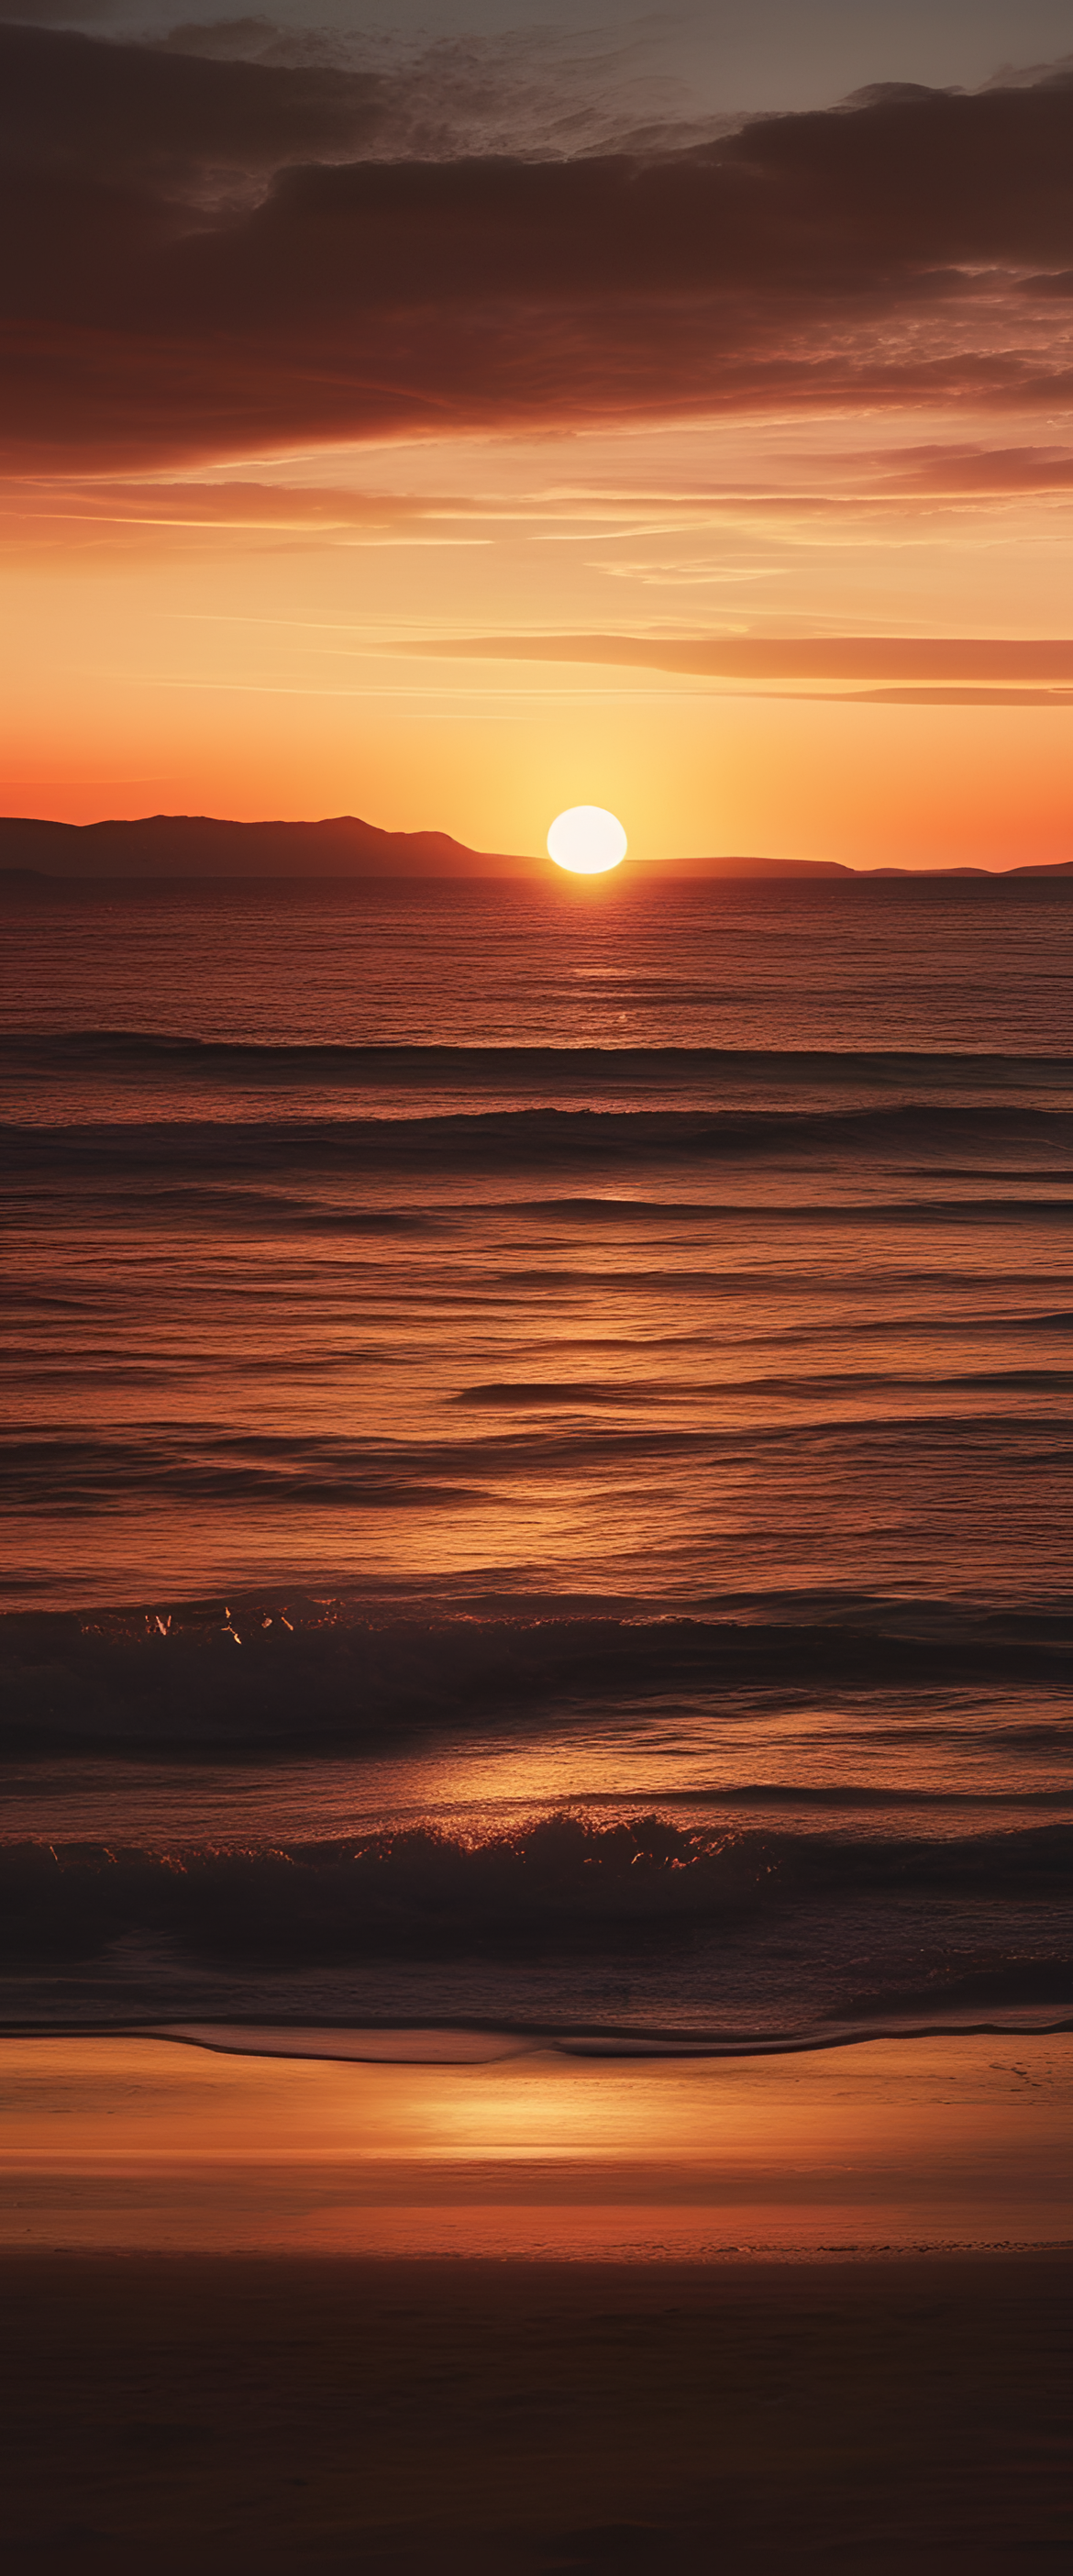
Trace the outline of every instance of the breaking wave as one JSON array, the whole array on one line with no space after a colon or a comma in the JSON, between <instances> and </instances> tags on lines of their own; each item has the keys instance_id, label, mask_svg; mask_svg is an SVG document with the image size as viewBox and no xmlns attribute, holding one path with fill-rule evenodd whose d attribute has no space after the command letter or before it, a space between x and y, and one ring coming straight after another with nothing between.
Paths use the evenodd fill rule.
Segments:
<instances>
[{"instance_id":1,"label":"breaking wave","mask_svg":"<svg viewBox=\"0 0 1073 2576\"><path fill-rule=\"evenodd\" d=\"M761 1602L748 1605L745 1618L583 1616L513 1618L363 1616L346 1605L290 1595L144 1610L89 1615L16 1613L0 1621L0 1674L4 1711L0 1741L26 1750L166 1747L212 1758L226 1750L357 1750L582 1696L609 1709L655 1692L704 1690L717 1696L756 1687L862 1689L970 1683L1073 1683L1073 1612L1053 1603L987 1614L944 1602L917 1605L909 1623L895 1605L860 1598L806 1619L773 1620Z\"/></svg>"},{"instance_id":2,"label":"breaking wave","mask_svg":"<svg viewBox=\"0 0 1073 2576\"><path fill-rule=\"evenodd\" d=\"M496 1958L514 1946L581 1942L589 1967L600 1939L680 1937L731 1917L864 1900L871 1909L906 1895L914 1900L981 1899L994 1904L1069 1896L1073 1824L1055 1822L965 1837L898 1839L683 1826L655 1812L605 1824L582 1814L552 1815L511 1831L462 1836L426 1825L282 1847L153 1850L29 1841L0 1848L0 1938L6 1963L92 1955L121 1940L165 1941L193 1955L261 1962L456 1955L488 1948ZM1034 1963L1032 1983L1039 2000L1073 1991L1070 1961L1052 1959Z\"/></svg>"}]
</instances>

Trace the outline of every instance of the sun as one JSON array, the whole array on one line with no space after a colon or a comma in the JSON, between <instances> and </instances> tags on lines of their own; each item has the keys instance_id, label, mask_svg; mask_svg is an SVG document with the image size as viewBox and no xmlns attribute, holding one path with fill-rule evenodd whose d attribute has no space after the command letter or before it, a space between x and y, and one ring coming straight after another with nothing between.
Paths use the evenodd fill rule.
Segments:
<instances>
[{"instance_id":1,"label":"sun","mask_svg":"<svg viewBox=\"0 0 1073 2576\"><path fill-rule=\"evenodd\" d=\"M627 836L618 818L604 808L582 804L560 813L550 827L547 837L548 853L556 865L570 872L591 875L608 872L620 864L627 850Z\"/></svg>"}]
</instances>

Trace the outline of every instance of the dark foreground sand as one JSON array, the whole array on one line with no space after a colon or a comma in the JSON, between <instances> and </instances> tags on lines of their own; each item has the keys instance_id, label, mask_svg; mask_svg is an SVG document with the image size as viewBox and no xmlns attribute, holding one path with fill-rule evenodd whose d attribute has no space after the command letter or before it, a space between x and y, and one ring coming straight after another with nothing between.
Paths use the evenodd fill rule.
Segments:
<instances>
[{"instance_id":1,"label":"dark foreground sand","mask_svg":"<svg viewBox=\"0 0 1073 2576\"><path fill-rule=\"evenodd\" d=\"M1073 2561L1069 2429L1073 2258L1040 2253L835 2261L628 2264L386 2260L305 2256L48 2254L36 2248L4 2257L4 2555L10 2568L109 2570L116 2576L228 2571L510 2571L845 2570L851 2576L1065 2572Z\"/></svg>"}]
</instances>

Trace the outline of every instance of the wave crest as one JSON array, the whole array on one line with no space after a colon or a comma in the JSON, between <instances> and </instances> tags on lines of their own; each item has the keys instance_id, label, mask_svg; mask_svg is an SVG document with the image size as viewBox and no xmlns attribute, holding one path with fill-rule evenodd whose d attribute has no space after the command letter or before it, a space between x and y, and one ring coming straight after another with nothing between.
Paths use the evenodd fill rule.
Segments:
<instances>
[{"instance_id":1,"label":"wave crest","mask_svg":"<svg viewBox=\"0 0 1073 2576\"><path fill-rule=\"evenodd\" d=\"M1054 1603L979 1618L953 1604L919 1605L909 1632L896 1607L861 1598L810 1622L772 1619L757 1602L751 1617L537 1616L372 1617L340 1603L231 1597L231 1601L82 1618L72 1614L13 1614L0 1621L0 1662L6 1743L28 1750L171 1748L212 1759L226 1750L354 1748L580 1696L611 1703L669 1690L739 1691L753 1687L884 1689L897 1684L1068 1682L1073 1674L1073 1616Z\"/></svg>"},{"instance_id":2,"label":"wave crest","mask_svg":"<svg viewBox=\"0 0 1073 2576\"><path fill-rule=\"evenodd\" d=\"M282 1962L509 1952L598 1940L687 1936L734 1914L856 1897L872 1903L901 1894L1019 1899L1066 1893L1073 1856L1073 1826L1054 1823L942 1841L909 1837L898 1841L679 1825L656 1813L606 1823L567 1812L506 1831L460 1835L425 1825L340 1840L258 1848L211 1847L161 1851L27 1842L0 1849L0 1941L9 1966L28 1959L88 1956L131 1937L218 1961Z\"/></svg>"}]
</instances>

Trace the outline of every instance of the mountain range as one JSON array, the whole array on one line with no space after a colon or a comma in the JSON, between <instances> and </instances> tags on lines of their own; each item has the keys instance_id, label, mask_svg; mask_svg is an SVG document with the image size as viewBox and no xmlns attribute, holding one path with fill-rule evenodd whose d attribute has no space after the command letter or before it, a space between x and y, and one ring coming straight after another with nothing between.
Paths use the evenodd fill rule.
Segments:
<instances>
[{"instance_id":1,"label":"mountain range","mask_svg":"<svg viewBox=\"0 0 1073 2576\"><path fill-rule=\"evenodd\" d=\"M113 820L81 825L32 818L0 817L0 875L37 874L78 878L283 877L479 878L500 879L546 877L548 864L541 858L475 851L441 831L389 832L352 815L313 822L235 822L208 817L159 815L136 820ZM800 860L752 855L718 855L675 859L659 863L626 863L630 876L655 874L657 865L676 878L839 879L858 876L909 877L921 874L964 877L1009 876L1073 877L1073 860L994 871L971 868L949 870L855 869L833 860Z\"/></svg>"}]
</instances>

